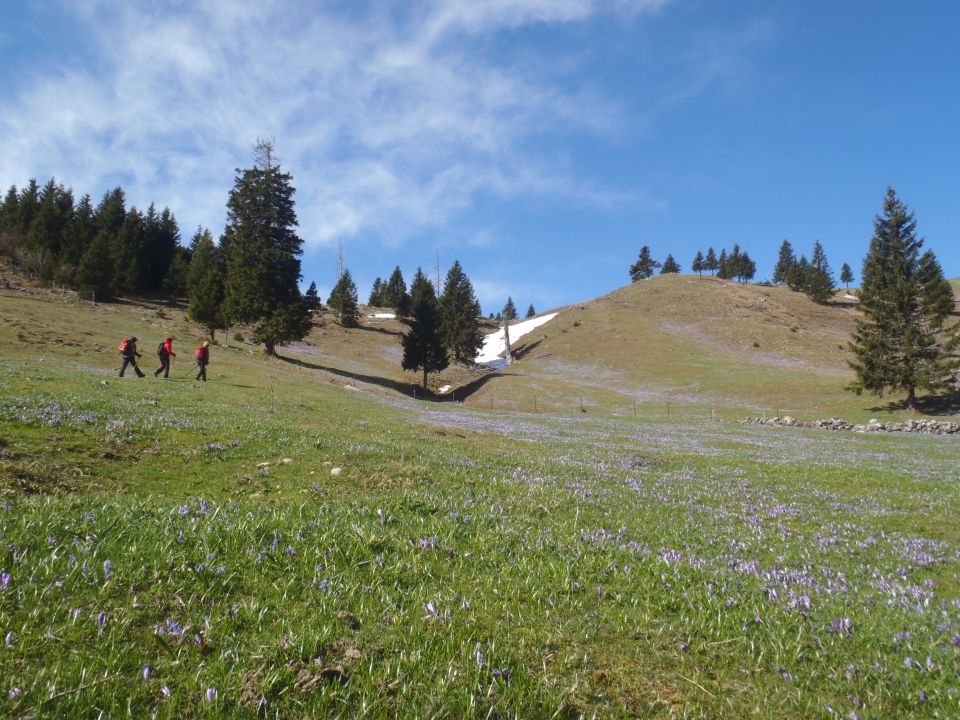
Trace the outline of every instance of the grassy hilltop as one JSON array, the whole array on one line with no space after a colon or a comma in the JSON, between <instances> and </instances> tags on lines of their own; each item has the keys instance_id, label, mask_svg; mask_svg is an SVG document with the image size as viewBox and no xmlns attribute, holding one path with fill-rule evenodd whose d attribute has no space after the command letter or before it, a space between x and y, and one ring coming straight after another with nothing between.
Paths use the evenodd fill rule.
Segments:
<instances>
[{"instance_id":1,"label":"grassy hilltop","mask_svg":"<svg viewBox=\"0 0 960 720\"><path fill-rule=\"evenodd\" d=\"M144 302L97 306L41 292L0 291L0 716L11 717L476 717L945 717L957 714L956 668L960 658L960 442L954 437L855 434L745 426L732 421L756 406L818 416L846 410L855 417L877 401L844 397L843 331L854 315L843 306L820 309L786 291L679 277L638 284L569 309L518 344L521 359L503 376L457 370L437 379L473 389L466 405L411 399L415 375L399 370L397 323L370 319L354 332L326 323L277 360L242 342L213 346L207 384L192 381L191 350L202 339L176 309ZM156 341L167 333L178 337L173 380L116 378L118 341L136 333L150 374ZM582 392L586 413L561 405ZM632 393L644 400L632 416Z\"/></svg>"}]
</instances>

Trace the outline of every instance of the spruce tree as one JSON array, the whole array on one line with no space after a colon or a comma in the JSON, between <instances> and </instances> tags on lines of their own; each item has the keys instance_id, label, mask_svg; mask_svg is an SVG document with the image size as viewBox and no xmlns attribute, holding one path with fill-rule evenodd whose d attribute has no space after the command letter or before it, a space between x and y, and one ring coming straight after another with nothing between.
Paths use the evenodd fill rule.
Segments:
<instances>
[{"instance_id":1,"label":"spruce tree","mask_svg":"<svg viewBox=\"0 0 960 720\"><path fill-rule=\"evenodd\" d=\"M43 280L51 280L58 265L64 231L73 211L73 194L52 178L39 192L38 204L29 229L27 240L29 251L30 270Z\"/></svg>"},{"instance_id":2,"label":"spruce tree","mask_svg":"<svg viewBox=\"0 0 960 720\"><path fill-rule=\"evenodd\" d=\"M65 268L72 268L72 272L68 272L69 277L75 272L86 249L91 243L97 232L91 198L89 195L84 195L77 204L71 217L64 231L61 252L61 266Z\"/></svg>"},{"instance_id":3,"label":"spruce tree","mask_svg":"<svg viewBox=\"0 0 960 720\"><path fill-rule=\"evenodd\" d=\"M536 315L536 311L533 304L531 303L528 307L528 309L526 315L526 319L534 318Z\"/></svg>"},{"instance_id":4,"label":"spruce tree","mask_svg":"<svg viewBox=\"0 0 960 720\"><path fill-rule=\"evenodd\" d=\"M854 281L854 277L851 269L848 263L844 262L842 265L840 276L840 280L845 286L848 291L849 289L849 285Z\"/></svg>"},{"instance_id":5,"label":"spruce tree","mask_svg":"<svg viewBox=\"0 0 960 720\"><path fill-rule=\"evenodd\" d=\"M383 291L383 306L396 309L399 312L402 306L408 304L409 300L404 299L408 297L406 284L399 266L396 266L394 270L385 284Z\"/></svg>"},{"instance_id":6,"label":"spruce tree","mask_svg":"<svg viewBox=\"0 0 960 720\"><path fill-rule=\"evenodd\" d=\"M858 308L864 317L858 321L849 346L855 358L850 364L858 378L848 388L859 395L865 391L880 397L887 391L905 391L907 407L917 409L917 390L935 392L953 387L956 381L957 362L953 352L957 343L957 327L947 328L946 322L955 305L952 290L932 252L920 253L924 240L917 237L915 215L897 198L893 188L888 188L881 215L876 216L869 252L863 263Z\"/></svg>"},{"instance_id":7,"label":"spruce tree","mask_svg":"<svg viewBox=\"0 0 960 720\"><path fill-rule=\"evenodd\" d=\"M727 254L725 248L720 251L721 252L716 264L716 277L723 279L727 279L731 276L727 274L729 270L729 263Z\"/></svg>"},{"instance_id":8,"label":"spruce tree","mask_svg":"<svg viewBox=\"0 0 960 720\"><path fill-rule=\"evenodd\" d=\"M801 256L800 260L793 264L787 275L786 282L790 290L799 291L803 290L806 286L809 264L806 256Z\"/></svg>"},{"instance_id":9,"label":"spruce tree","mask_svg":"<svg viewBox=\"0 0 960 720\"><path fill-rule=\"evenodd\" d=\"M206 328L212 341L216 329L226 329L226 324L223 303L225 294L224 287L225 270L222 253L214 243L212 235L205 229L199 228L192 244L195 248L189 268L189 292L188 315L190 320Z\"/></svg>"},{"instance_id":10,"label":"spruce tree","mask_svg":"<svg viewBox=\"0 0 960 720\"><path fill-rule=\"evenodd\" d=\"M331 293L327 304L338 313L340 324L345 327L354 328L359 326L358 299L358 294L356 286L348 269L345 269Z\"/></svg>"},{"instance_id":11,"label":"spruce tree","mask_svg":"<svg viewBox=\"0 0 960 720\"><path fill-rule=\"evenodd\" d=\"M756 271L756 262L752 260L747 252L743 251L739 257L737 273L738 277L744 282L748 282L754 278Z\"/></svg>"},{"instance_id":12,"label":"spruce tree","mask_svg":"<svg viewBox=\"0 0 960 720\"><path fill-rule=\"evenodd\" d=\"M461 267L459 261L455 261L446 276L442 295L439 300L439 306L441 321L441 331L444 344L449 354L458 362L472 364L483 343L479 326L480 306L475 296L472 283Z\"/></svg>"},{"instance_id":13,"label":"spruce tree","mask_svg":"<svg viewBox=\"0 0 960 720\"><path fill-rule=\"evenodd\" d=\"M168 295L175 298L181 298L189 294L189 285L188 281L192 255L190 248L179 246L175 249L175 254L162 284L163 291Z\"/></svg>"},{"instance_id":14,"label":"spruce tree","mask_svg":"<svg viewBox=\"0 0 960 720\"><path fill-rule=\"evenodd\" d=\"M27 237L34 218L39 210L40 204L40 189L37 183L36 179L30 179L27 186L19 194L17 206L18 211L17 224L17 231L24 241Z\"/></svg>"},{"instance_id":15,"label":"spruce tree","mask_svg":"<svg viewBox=\"0 0 960 720\"><path fill-rule=\"evenodd\" d=\"M791 245L789 241L785 239L781 245L777 262L775 266L772 279L775 284L782 285L786 283L791 269L797 261Z\"/></svg>"},{"instance_id":16,"label":"spruce tree","mask_svg":"<svg viewBox=\"0 0 960 720\"><path fill-rule=\"evenodd\" d=\"M835 289L835 283L822 245L817 241L814 246L812 256L805 277L803 288L806 295L819 304L826 304L833 297Z\"/></svg>"},{"instance_id":17,"label":"spruce tree","mask_svg":"<svg viewBox=\"0 0 960 720\"><path fill-rule=\"evenodd\" d=\"M380 277L377 277L374 282L371 290L367 304L376 307L384 307L384 301L385 285Z\"/></svg>"},{"instance_id":18,"label":"spruce tree","mask_svg":"<svg viewBox=\"0 0 960 720\"><path fill-rule=\"evenodd\" d=\"M719 267L718 259L713 248L709 247L704 261L704 265L703 269L711 272L711 274L715 274Z\"/></svg>"},{"instance_id":19,"label":"spruce tree","mask_svg":"<svg viewBox=\"0 0 960 720\"><path fill-rule=\"evenodd\" d=\"M304 302L309 310L315 310L319 309L321 304L316 284L313 280L304 295Z\"/></svg>"},{"instance_id":20,"label":"spruce tree","mask_svg":"<svg viewBox=\"0 0 960 720\"><path fill-rule=\"evenodd\" d=\"M222 244L226 255L225 309L230 323L256 323L255 338L263 343L266 354L274 356L277 345L304 337L310 328L309 314L299 291L300 259L303 241L296 233L297 221L293 197L295 193L291 175L282 171L274 156L272 143L260 141L256 146L254 167L236 171L235 182L228 199L228 221Z\"/></svg>"},{"instance_id":21,"label":"spruce tree","mask_svg":"<svg viewBox=\"0 0 960 720\"><path fill-rule=\"evenodd\" d=\"M681 272L681 266L674 259L671 254L668 254L662 265L661 274L676 274Z\"/></svg>"},{"instance_id":22,"label":"spruce tree","mask_svg":"<svg viewBox=\"0 0 960 720\"><path fill-rule=\"evenodd\" d=\"M402 365L403 369L423 372L423 388L427 389L428 373L441 371L449 365L448 356L443 343L438 306L433 287L419 267L411 287L411 313L410 330L402 337L403 354Z\"/></svg>"},{"instance_id":23,"label":"spruce tree","mask_svg":"<svg viewBox=\"0 0 960 720\"><path fill-rule=\"evenodd\" d=\"M114 287L118 293L135 294L141 289L141 264L143 260L143 247L145 231L143 217L136 208L131 208L124 218L123 224L116 236L114 244Z\"/></svg>"},{"instance_id":24,"label":"spruce tree","mask_svg":"<svg viewBox=\"0 0 960 720\"><path fill-rule=\"evenodd\" d=\"M696 272L701 277L704 269L708 269L706 266L706 261L702 252L699 249L692 263L691 268L692 272Z\"/></svg>"},{"instance_id":25,"label":"spruce tree","mask_svg":"<svg viewBox=\"0 0 960 720\"><path fill-rule=\"evenodd\" d=\"M91 293L96 299L107 300L114 296L114 268L113 257L114 247L113 236L105 229L99 231L85 251L78 266L75 282L80 292Z\"/></svg>"},{"instance_id":26,"label":"spruce tree","mask_svg":"<svg viewBox=\"0 0 960 720\"><path fill-rule=\"evenodd\" d=\"M515 305L511 297L508 297L507 301L502 311L502 319L508 322L510 322L518 319L518 313Z\"/></svg>"},{"instance_id":27,"label":"spruce tree","mask_svg":"<svg viewBox=\"0 0 960 720\"><path fill-rule=\"evenodd\" d=\"M649 246L643 245L641 249L637 260L630 267L629 272L632 282L636 282L651 277L656 269L660 267L660 263L652 259Z\"/></svg>"},{"instance_id":28,"label":"spruce tree","mask_svg":"<svg viewBox=\"0 0 960 720\"><path fill-rule=\"evenodd\" d=\"M0 207L0 232L7 233L13 233L19 228L19 194L16 185L12 184L9 188Z\"/></svg>"}]
</instances>

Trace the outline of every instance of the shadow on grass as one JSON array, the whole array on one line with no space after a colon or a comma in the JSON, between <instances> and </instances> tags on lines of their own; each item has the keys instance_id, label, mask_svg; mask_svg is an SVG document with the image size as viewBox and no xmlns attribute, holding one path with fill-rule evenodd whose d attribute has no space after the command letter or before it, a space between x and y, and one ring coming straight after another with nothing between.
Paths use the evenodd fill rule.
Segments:
<instances>
[{"instance_id":1,"label":"shadow on grass","mask_svg":"<svg viewBox=\"0 0 960 720\"><path fill-rule=\"evenodd\" d=\"M400 337L404 334L400 331L387 329L387 328L359 325L356 329L368 332L373 332L396 337Z\"/></svg>"},{"instance_id":2,"label":"shadow on grass","mask_svg":"<svg viewBox=\"0 0 960 720\"><path fill-rule=\"evenodd\" d=\"M921 414L936 416L946 416L960 414L960 391L951 393L919 397L916 401L916 408ZM868 410L876 412L883 411L902 411L910 409L905 400L896 400L886 404L868 408Z\"/></svg>"},{"instance_id":3,"label":"shadow on grass","mask_svg":"<svg viewBox=\"0 0 960 720\"><path fill-rule=\"evenodd\" d=\"M434 402L443 402L444 398L437 396L415 383L409 383L391 380L386 378L350 372L336 368L308 362L298 358L294 358L277 355L277 359L290 364L299 366L314 370L324 371L337 376L386 388L416 399Z\"/></svg>"},{"instance_id":4,"label":"shadow on grass","mask_svg":"<svg viewBox=\"0 0 960 720\"><path fill-rule=\"evenodd\" d=\"M456 389L454 393L457 401L465 401L482 388L489 382L500 377L515 376L515 373L501 372L491 372Z\"/></svg>"}]
</instances>

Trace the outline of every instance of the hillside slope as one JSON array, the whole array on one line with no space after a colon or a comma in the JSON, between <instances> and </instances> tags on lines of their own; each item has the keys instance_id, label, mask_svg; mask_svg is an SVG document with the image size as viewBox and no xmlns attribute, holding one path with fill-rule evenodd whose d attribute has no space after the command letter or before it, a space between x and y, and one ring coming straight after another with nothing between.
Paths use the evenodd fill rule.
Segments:
<instances>
[{"instance_id":1,"label":"hillside slope","mask_svg":"<svg viewBox=\"0 0 960 720\"><path fill-rule=\"evenodd\" d=\"M808 415L843 414L854 417L876 414L889 401L851 395L843 389L852 379L846 346L856 319L855 302L841 290L832 306L820 306L790 289L745 284L708 277L666 275L627 286L591 301L561 309L557 318L521 340L515 348L519 362L472 395L469 402L526 409L579 411L580 406L628 414L635 402L688 407L709 413L709 408Z\"/></svg>"}]
</instances>

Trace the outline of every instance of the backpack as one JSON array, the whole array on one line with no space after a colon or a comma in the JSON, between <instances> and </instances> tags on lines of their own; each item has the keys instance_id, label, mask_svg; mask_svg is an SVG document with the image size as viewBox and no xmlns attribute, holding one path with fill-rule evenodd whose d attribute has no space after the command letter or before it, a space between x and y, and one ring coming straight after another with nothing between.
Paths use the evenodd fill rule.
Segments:
<instances>
[{"instance_id":1,"label":"backpack","mask_svg":"<svg viewBox=\"0 0 960 720\"><path fill-rule=\"evenodd\" d=\"M129 338L124 338L120 344L118 350L121 353L125 353L127 350L129 342Z\"/></svg>"},{"instance_id":2,"label":"backpack","mask_svg":"<svg viewBox=\"0 0 960 720\"><path fill-rule=\"evenodd\" d=\"M164 341L162 341L158 344L157 349L157 355L162 357L166 354L165 345Z\"/></svg>"},{"instance_id":3,"label":"backpack","mask_svg":"<svg viewBox=\"0 0 960 720\"><path fill-rule=\"evenodd\" d=\"M205 349L201 346L196 348L195 353L195 359L199 361L206 359L206 354Z\"/></svg>"}]
</instances>

